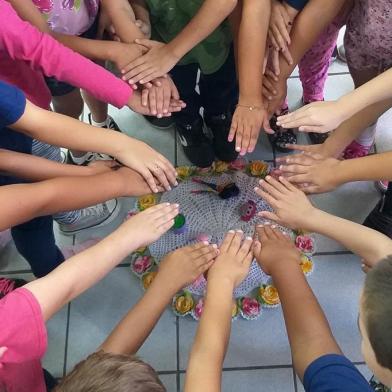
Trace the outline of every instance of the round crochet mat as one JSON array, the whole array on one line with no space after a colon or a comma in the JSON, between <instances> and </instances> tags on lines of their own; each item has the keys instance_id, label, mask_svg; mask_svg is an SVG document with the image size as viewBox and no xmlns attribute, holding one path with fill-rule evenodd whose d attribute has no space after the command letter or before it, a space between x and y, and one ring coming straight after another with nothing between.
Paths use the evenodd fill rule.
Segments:
<instances>
[{"instance_id":1,"label":"round crochet mat","mask_svg":"<svg viewBox=\"0 0 392 392\"><path fill-rule=\"evenodd\" d=\"M176 203L180 205L180 212L185 218L185 226L178 230L171 229L148 248L139 249L133 255L130 268L141 280L143 288L147 289L157 273L157 265L164 256L174 250L206 238L212 243L220 245L227 231L240 229L248 236L253 236L255 225L264 221L256 213L266 210L272 211L271 207L255 193L254 189L258 184L259 180L271 172L269 165L261 161L246 162L238 161L231 165L216 161L212 168L206 170L189 167L177 168L180 181L178 186L169 192L164 193L160 199L154 194L139 198L136 205L137 210L130 213L131 215L160 202ZM272 308L279 305L279 296L269 276L263 272L258 264L254 259L247 277L235 290L232 316L235 318L239 315L248 320L256 319L261 313L261 308ZM205 276L200 276L195 282L174 296L172 307L174 312L180 316L190 315L198 321L202 311L206 284ZM298 249L302 252L302 268L305 274L311 273L313 269L312 255L314 251L314 242L311 236L280 227L281 230L287 232L294 240ZM234 182L240 191L238 195L224 200L206 185L197 181L201 181L215 185L219 188Z\"/></svg>"}]
</instances>

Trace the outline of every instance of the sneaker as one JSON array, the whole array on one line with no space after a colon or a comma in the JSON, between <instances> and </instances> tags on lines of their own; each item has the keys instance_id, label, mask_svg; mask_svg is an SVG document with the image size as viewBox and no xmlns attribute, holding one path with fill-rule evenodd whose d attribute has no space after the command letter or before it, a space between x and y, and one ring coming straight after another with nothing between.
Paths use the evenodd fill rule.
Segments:
<instances>
[{"instance_id":1,"label":"sneaker","mask_svg":"<svg viewBox=\"0 0 392 392\"><path fill-rule=\"evenodd\" d=\"M83 242L73 245L69 246L65 246L61 248L61 252L62 252L65 259L66 260L77 254L82 252L87 249L93 246L99 242L99 239L90 239Z\"/></svg>"},{"instance_id":2,"label":"sneaker","mask_svg":"<svg viewBox=\"0 0 392 392\"><path fill-rule=\"evenodd\" d=\"M145 115L144 117L146 120L148 122L154 127L158 129L165 130L170 128L174 125L174 121L173 117L166 117L158 118L153 116L149 116Z\"/></svg>"},{"instance_id":3,"label":"sneaker","mask_svg":"<svg viewBox=\"0 0 392 392\"><path fill-rule=\"evenodd\" d=\"M66 163L81 166L86 166L92 162L94 161L101 160L112 160L113 158L105 154L99 153L88 152L83 155L80 157L76 157L72 154L70 150L67 151Z\"/></svg>"},{"instance_id":4,"label":"sneaker","mask_svg":"<svg viewBox=\"0 0 392 392\"><path fill-rule=\"evenodd\" d=\"M235 149L235 141L229 142L228 137L230 130L231 125L232 115L228 113L212 116L205 116L205 120L206 124L210 129L213 136L213 148L216 156L219 160L227 162L231 162L237 159L238 153Z\"/></svg>"},{"instance_id":5,"label":"sneaker","mask_svg":"<svg viewBox=\"0 0 392 392\"><path fill-rule=\"evenodd\" d=\"M373 210L368 215L363 223L364 226L371 228L387 236L392 239L392 216L382 211L384 201L383 197L377 204Z\"/></svg>"},{"instance_id":6,"label":"sneaker","mask_svg":"<svg viewBox=\"0 0 392 392\"><path fill-rule=\"evenodd\" d=\"M214 151L210 140L205 135L203 127L203 119L199 116L192 124L187 124L175 123L175 127L180 141L183 147L184 152L186 156L191 162L194 165L200 167L210 167L214 160Z\"/></svg>"},{"instance_id":7,"label":"sneaker","mask_svg":"<svg viewBox=\"0 0 392 392\"><path fill-rule=\"evenodd\" d=\"M391 392L391 389L382 384L376 380L374 376L372 376L372 377L369 381L369 385L372 387L375 392Z\"/></svg>"},{"instance_id":8,"label":"sneaker","mask_svg":"<svg viewBox=\"0 0 392 392\"><path fill-rule=\"evenodd\" d=\"M24 286L28 282L23 279L14 279L0 278L0 299L7 295L7 294L20 287Z\"/></svg>"},{"instance_id":9,"label":"sneaker","mask_svg":"<svg viewBox=\"0 0 392 392\"><path fill-rule=\"evenodd\" d=\"M65 235L73 235L83 230L92 228L96 228L105 224L112 222L118 215L120 207L117 199L113 199L106 202L89 207L81 210L81 217L73 223L67 224L59 224L60 231Z\"/></svg>"},{"instance_id":10,"label":"sneaker","mask_svg":"<svg viewBox=\"0 0 392 392\"><path fill-rule=\"evenodd\" d=\"M121 130L115 121L112 117L108 115L107 117L106 124L107 125L101 126L101 128L113 130L118 132L122 132ZM92 116L90 112L88 115L88 118L90 125L94 125L92 123Z\"/></svg>"},{"instance_id":11,"label":"sneaker","mask_svg":"<svg viewBox=\"0 0 392 392\"><path fill-rule=\"evenodd\" d=\"M337 49L337 58L341 61L346 63L347 62L346 57L345 49L344 45L340 45Z\"/></svg>"},{"instance_id":12,"label":"sneaker","mask_svg":"<svg viewBox=\"0 0 392 392\"><path fill-rule=\"evenodd\" d=\"M331 63L335 61L338 57L338 49L336 45L335 45L334 49L332 53L330 61Z\"/></svg>"},{"instance_id":13,"label":"sneaker","mask_svg":"<svg viewBox=\"0 0 392 392\"><path fill-rule=\"evenodd\" d=\"M276 124L277 120L277 116L274 114L270 121L270 125L272 129L275 133L273 134L267 134L269 140L274 150L282 152L290 152L292 151L284 147L287 144L297 144L297 138L292 128L285 129L280 126ZM288 113L288 107L282 110L281 116Z\"/></svg>"},{"instance_id":14,"label":"sneaker","mask_svg":"<svg viewBox=\"0 0 392 392\"><path fill-rule=\"evenodd\" d=\"M371 150L372 146L365 146L360 144L354 140L350 145L346 147L343 153L343 158L346 159L352 159L367 156Z\"/></svg>"}]
</instances>

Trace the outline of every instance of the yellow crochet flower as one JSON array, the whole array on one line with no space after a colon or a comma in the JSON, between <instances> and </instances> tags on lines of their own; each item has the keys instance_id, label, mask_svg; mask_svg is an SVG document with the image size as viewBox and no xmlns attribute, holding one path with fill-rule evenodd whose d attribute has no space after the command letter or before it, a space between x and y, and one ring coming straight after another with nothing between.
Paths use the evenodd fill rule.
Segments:
<instances>
[{"instance_id":1,"label":"yellow crochet flower","mask_svg":"<svg viewBox=\"0 0 392 392\"><path fill-rule=\"evenodd\" d=\"M157 199L156 195L152 194L151 194L140 197L138 200L138 206L140 210L141 211L145 210L157 204Z\"/></svg>"},{"instance_id":2,"label":"yellow crochet flower","mask_svg":"<svg viewBox=\"0 0 392 392\"><path fill-rule=\"evenodd\" d=\"M237 316L239 312L239 309L236 301L234 301L232 307L232 318L238 317Z\"/></svg>"},{"instance_id":3,"label":"yellow crochet flower","mask_svg":"<svg viewBox=\"0 0 392 392\"><path fill-rule=\"evenodd\" d=\"M277 305L281 302L280 301L277 289L274 286L270 285L266 285L259 288L259 296L262 301L268 305Z\"/></svg>"},{"instance_id":4,"label":"yellow crochet flower","mask_svg":"<svg viewBox=\"0 0 392 392\"><path fill-rule=\"evenodd\" d=\"M249 166L248 168L251 175L253 176L260 177L264 177L267 175L268 169L268 164L262 161L253 161Z\"/></svg>"},{"instance_id":5,"label":"yellow crochet flower","mask_svg":"<svg viewBox=\"0 0 392 392\"><path fill-rule=\"evenodd\" d=\"M145 290L147 290L148 289L155 278L157 274L157 271L153 271L146 273L142 278L142 283Z\"/></svg>"},{"instance_id":6,"label":"yellow crochet flower","mask_svg":"<svg viewBox=\"0 0 392 392\"><path fill-rule=\"evenodd\" d=\"M192 168L188 166L181 166L176 168L177 173L180 180L184 180L188 178L192 175Z\"/></svg>"},{"instance_id":7,"label":"yellow crochet flower","mask_svg":"<svg viewBox=\"0 0 392 392\"><path fill-rule=\"evenodd\" d=\"M227 162L221 161L216 161L214 164L214 169L216 173L223 173L227 172L229 168L229 164Z\"/></svg>"},{"instance_id":8,"label":"yellow crochet flower","mask_svg":"<svg viewBox=\"0 0 392 392\"><path fill-rule=\"evenodd\" d=\"M300 263L302 270L305 275L311 273L313 269L313 263L310 258L303 254L301 257L301 263Z\"/></svg>"},{"instance_id":9,"label":"yellow crochet flower","mask_svg":"<svg viewBox=\"0 0 392 392\"><path fill-rule=\"evenodd\" d=\"M181 315L184 315L193 309L194 305L194 301L191 295L186 293L184 293L176 297L174 304L174 307L176 312Z\"/></svg>"}]
</instances>

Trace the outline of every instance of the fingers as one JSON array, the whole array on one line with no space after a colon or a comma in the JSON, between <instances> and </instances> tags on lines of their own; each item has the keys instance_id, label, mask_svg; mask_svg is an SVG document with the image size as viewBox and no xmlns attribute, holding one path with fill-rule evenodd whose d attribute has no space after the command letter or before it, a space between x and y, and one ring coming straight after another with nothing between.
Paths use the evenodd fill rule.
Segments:
<instances>
[{"instance_id":1,"label":"fingers","mask_svg":"<svg viewBox=\"0 0 392 392\"><path fill-rule=\"evenodd\" d=\"M171 85L171 95L174 100L179 100L180 98L180 96L177 88L173 81L169 78Z\"/></svg>"},{"instance_id":2,"label":"fingers","mask_svg":"<svg viewBox=\"0 0 392 392\"><path fill-rule=\"evenodd\" d=\"M178 184L177 177L177 173L174 167L165 157L161 156L160 163L160 165L163 169L165 174L169 181L172 185L177 186Z\"/></svg>"},{"instance_id":3,"label":"fingers","mask_svg":"<svg viewBox=\"0 0 392 392\"><path fill-rule=\"evenodd\" d=\"M233 141L236 134L237 129L238 125L237 117L236 117L234 113L234 117L233 115L230 131L228 137L228 141L231 142Z\"/></svg>"},{"instance_id":4,"label":"fingers","mask_svg":"<svg viewBox=\"0 0 392 392\"><path fill-rule=\"evenodd\" d=\"M231 231L228 231L220 247L221 254L223 252L227 252L236 233L234 230L229 230Z\"/></svg>"},{"instance_id":5,"label":"fingers","mask_svg":"<svg viewBox=\"0 0 392 392\"><path fill-rule=\"evenodd\" d=\"M156 164L149 167L150 170L161 185L168 191L169 191L172 189L169 183L165 172L160 166Z\"/></svg>"},{"instance_id":6,"label":"fingers","mask_svg":"<svg viewBox=\"0 0 392 392\"><path fill-rule=\"evenodd\" d=\"M219 251L216 244L208 245L202 243L203 246L196 250L192 250L192 257L196 260L200 262L200 264L204 264L209 263L209 262L217 257L219 253Z\"/></svg>"},{"instance_id":7,"label":"fingers","mask_svg":"<svg viewBox=\"0 0 392 392\"><path fill-rule=\"evenodd\" d=\"M274 213L270 211L262 211L257 214L257 215L265 219L273 221L279 224L281 224L282 223L278 216Z\"/></svg>"},{"instance_id":8,"label":"fingers","mask_svg":"<svg viewBox=\"0 0 392 392\"><path fill-rule=\"evenodd\" d=\"M288 149L298 151L308 152L312 152L312 147L314 146L308 145L301 145L287 144L284 146Z\"/></svg>"},{"instance_id":9,"label":"fingers","mask_svg":"<svg viewBox=\"0 0 392 392\"><path fill-rule=\"evenodd\" d=\"M151 88L149 91L149 96L148 94L149 100L149 106L151 114L155 116L158 114L157 111L157 89L155 88Z\"/></svg>"},{"instance_id":10,"label":"fingers","mask_svg":"<svg viewBox=\"0 0 392 392\"><path fill-rule=\"evenodd\" d=\"M269 116L265 116L263 122L263 128L265 132L269 134L273 134L275 133L272 129L270 125L270 123L268 117Z\"/></svg>"},{"instance_id":11,"label":"fingers","mask_svg":"<svg viewBox=\"0 0 392 392\"><path fill-rule=\"evenodd\" d=\"M170 106L171 102L172 92L170 87L168 86L165 88L163 88L163 103L162 110L163 114L167 114L169 111Z\"/></svg>"},{"instance_id":12,"label":"fingers","mask_svg":"<svg viewBox=\"0 0 392 392\"><path fill-rule=\"evenodd\" d=\"M227 251L227 252L232 254L235 255L237 254L241 246L242 239L243 235L243 233L241 230L237 230L235 234Z\"/></svg>"},{"instance_id":13,"label":"fingers","mask_svg":"<svg viewBox=\"0 0 392 392\"><path fill-rule=\"evenodd\" d=\"M289 191L297 191L298 189L291 183L286 179L280 175L279 180Z\"/></svg>"},{"instance_id":14,"label":"fingers","mask_svg":"<svg viewBox=\"0 0 392 392\"><path fill-rule=\"evenodd\" d=\"M242 141L244 129L243 124L242 122L241 122L237 124L236 139L236 145L235 149L237 152L241 152Z\"/></svg>"},{"instance_id":15,"label":"fingers","mask_svg":"<svg viewBox=\"0 0 392 392\"><path fill-rule=\"evenodd\" d=\"M241 261L245 264L247 263L247 259L249 258L250 255L250 260L251 262L252 260L253 253L252 251L252 247L253 241L252 237L246 237L241 246L238 252L238 256L241 257ZM250 264L250 262L249 261L249 266Z\"/></svg>"},{"instance_id":16,"label":"fingers","mask_svg":"<svg viewBox=\"0 0 392 392\"><path fill-rule=\"evenodd\" d=\"M144 167L137 171L139 171L139 172L143 177L149 186L152 192L154 193L158 193L158 187L154 178L154 177L148 168Z\"/></svg>"},{"instance_id":17,"label":"fingers","mask_svg":"<svg viewBox=\"0 0 392 392\"><path fill-rule=\"evenodd\" d=\"M286 194L290 193L289 192L286 186L281 183L271 176L267 176L265 179L265 181L275 188L275 189L281 193ZM262 179L259 183L260 183L261 186L263 184Z\"/></svg>"},{"instance_id":18,"label":"fingers","mask_svg":"<svg viewBox=\"0 0 392 392\"><path fill-rule=\"evenodd\" d=\"M146 88L142 90L142 94L141 98L142 106L147 107L148 103L149 94L149 90Z\"/></svg>"},{"instance_id":19,"label":"fingers","mask_svg":"<svg viewBox=\"0 0 392 392\"><path fill-rule=\"evenodd\" d=\"M282 172L289 173L302 174L306 174L308 171L308 166L307 166L296 164L292 165L283 165L279 166L279 168Z\"/></svg>"},{"instance_id":20,"label":"fingers","mask_svg":"<svg viewBox=\"0 0 392 392\"><path fill-rule=\"evenodd\" d=\"M178 215L179 209L179 204L161 203L146 210L141 213L150 216L152 220L157 220L161 218L162 218L162 221L157 225L159 226L168 222L176 216Z\"/></svg>"},{"instance_id":21,"label":"fingers","mask_svg":"<svg viewBox=\"0 0 392 392\"><path fill-rule=\"evenodd\" d=\"M270 205L274 208L276 207L277 200L271 195L265 191L261 189L256 187L255 189L254 187L255 192L266 201Z\"/></svg>"},{"instance_id":22,"label":"fingers","mask_svg":"<svg viewBox=\"0 0 392 392\"><path fill-rule=\"evenodd\" d=\"M261 185L259 186L276 200L281 200L283 195L287 194L286 190L283 186L282 188L280 185L277 181L273 179L273 181L269 182L268 182L264 180L260 180L259 184ZM279 189L283 188L284 192Z\"/></svg>"},{"instance_id":23,"label":"fingers","mask_svg":"<svg viewBox=\"0 0 392 392\"><path fill-rule=\"evenodd\" d=\"M248 148L248 152L251 153L253 152L256 146L258 139L260 131L260 129L254 128L252 128L249 145ZM264 119L263 122L265 119L264 117Z\"/></svg>"},{"instance_id":24,"label":"fingers","mask_svg":"<svg viewBox=\"0 0 392 392\"><path fill-rule=\"evenodd\" d=\"M279 55L279 51L276 50L275 49L271 55L273 71L274 71L275 75L280 75L280 68Z\"/></svg>"},{"instance_id":25,"label":"fingers","mask_svg":"<svg viewBox=\"0 0 392 392\"><path fill-rule=\"evenodd\" d=\"M243 156L245 155L248 150L250 141L250 135L252 131L252 127L248 124L245 124L243 127L243 134L241 144L241 148L240 155Z\"/></svg>"},{"instance_id":26,"label":"fingers","mask_svg":"<svg viewBox=\"0 0 392 392\"><path fill-rule=\"evenodd\" d=\"M164 102L164 88L160 87L162 88L157 88L157 117L160 118L164 114L163 110Z\"/></svg>"},{"instance_id":27,"label":"fingers","mask_svg":"<svg viewBox=\"0 0 392 392\"><path fill-rule=\"evenodd\" d=\"M285 59L288 64L291 65L293 64L293 59L291 53L288 48L283 48L281 54L282 52L282 55Z\"/></svg>"},{"instance_id":28,"label":"fingers","mask_svg":"<svg viewBox=\"0 0 392 392\"><path fill-rule=\"evenodd\" d=\"M302 125L298 127L298 130L301 132L307 132L322 133L326 133L331 130L329 129L324 126L310 125Z\"/></svg>"}]
</instances>

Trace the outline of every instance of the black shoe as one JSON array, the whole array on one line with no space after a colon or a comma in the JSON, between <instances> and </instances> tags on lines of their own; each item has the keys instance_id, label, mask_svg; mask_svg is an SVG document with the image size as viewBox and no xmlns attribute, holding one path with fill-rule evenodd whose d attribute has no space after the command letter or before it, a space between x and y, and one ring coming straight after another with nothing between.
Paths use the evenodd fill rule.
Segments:
<instances>
[{"instance_id":1,"label":"black shoe","mask_svg":"<svg viewBox=\"0 0 392 392\"><path fill-rule=\"evenodd\" d=\"M178 137L183 147L184 153L193 165L200 167L207 167L211 166L214 160L214 153L211 142L204 133L203 124L203 120L200 115L192 124L187 124L175 123L175 127L178 134Z\"/></svg>"},{"instance_id":2,"label":"black shoe","mask_svg":"<svg viewBox=\"0 0 392 392\"><path fill-rule=\"evenodd\" d=\"M371 228L387 236L392 239L392 216L389 215L382 211L383 203L383 199L381 199L367 217L363 223L364 226Z\"/></svg>"},{"instance_id":3,"label":"black shoe","mask_svg":"<svg viewBox=\"0 0 392 392\"><path fill-rule=\"evenodd\" d=\"M277 120L277 116L274 114L270 121L270 125L272 129L275 133L273 134L267 134L269 140L273 148L274 149L280 152L289 152L292 151L284 147L287 144L297 144L297 138L292 128L285 129L280 126L276 124ZM282 115L288 113L288 111L284 111L286 112L282 112Z\"/></svg>"},{"instance_id":4,"label":"black shoe","mask_svg":"<svg viewBox=\"0 0 392 392\"><path fill-rule=\"evenodd\" d=\"M312 144L323 144L328 137L330 133L319 133L309 132L308 135L310 140Z\"/></svg>"},{"instance_id":5,"label":"black shoe","mask_svg":"<svg viewBox=\"0 0 392 392\"><path fill-rule=\"evenodd\" d=\"M153 127L164 130L170 128L173 124L174 126L174 119L171 117L165 117L159 118L152 116L147 116L145 115L144 117Z\"/></svg>"},{"instance_id":6,"label":"black shoe","mask_svg":"<svg viewBox=\"0 0 392 392\"><path fill-rule=\"evenodd\" d=\"M372 387L375 392L390 392L391 390L387 387L385 386L381 383L376 380L374 376L372 376L372 377L369 381L369 385Z\"/></svg>"},{"instance_id":7,"label":"black shoe","mask_svg":"<svg viewBox=\"0 0 392 392\"><path fill-rule=\"evenodd\" d=\"M108 116L108 118L107 125L100 127L106 129L110 129L118 132L122 132L121 130L115 121L111 116ZM88 115L88 119L91 126L92 124L92 116L90 112Z\"/></svg>"},{"instance_id":8,"label":"black shoe","mask_svg":"<svg viewBox=\"0 0 392 392\"><path fill-rule=\"evenodd\" d=\"M214 116L205 116L206 125L209 127L213 135L213 148L216 156L219 160L227 162L231 162L238 158L238 153L235 149L235 141L229 142L228 137L230 131L232 115L227 113Z\"/></svg>"}]
</instances>

